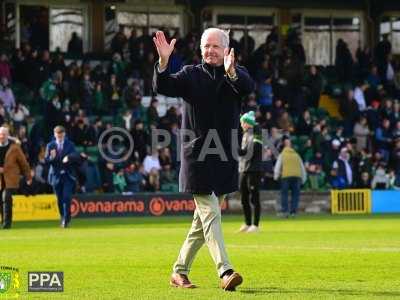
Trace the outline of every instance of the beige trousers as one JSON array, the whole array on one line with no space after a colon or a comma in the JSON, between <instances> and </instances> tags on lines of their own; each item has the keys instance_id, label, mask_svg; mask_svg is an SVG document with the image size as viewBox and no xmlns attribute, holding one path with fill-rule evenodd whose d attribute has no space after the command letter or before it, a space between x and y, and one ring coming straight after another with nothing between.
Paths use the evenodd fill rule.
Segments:
<instances>
[{"instance_id":1,"label":"beige trousers","mask_svg":"<svg viewBox=\"0 0 400 300\"><path fill-rule=\"evenodd\" d=\"M190 271L191 266L198 251L205 242L215 263L219 277L226 271L234 268L230 265L224 244L221 221L221 210L220 205L223 200L225 195L222 195L218 197L213 193L211 195L205 194L197 194L193 195L196 206L194 213L192 225L190 230L183 244L176 262L173 267L173 272L187 275Z\"/></svg>"}]
</instances>

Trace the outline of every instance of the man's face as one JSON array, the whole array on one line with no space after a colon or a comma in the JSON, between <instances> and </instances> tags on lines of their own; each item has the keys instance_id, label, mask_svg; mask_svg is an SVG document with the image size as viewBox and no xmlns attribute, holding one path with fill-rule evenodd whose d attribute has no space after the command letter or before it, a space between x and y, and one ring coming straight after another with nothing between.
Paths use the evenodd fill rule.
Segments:
<instances>
[{"instance_id":1,"label":"man's face","mask_svg":"<svg viewBox=\"0 0 400 300\"><path fill-rule=\"evenodd\" d=\"M218 66L223 65L224 61L224 49L222 45L221 36L216 32L211 32L205 36L201 47L202 55L203 59L206 63L211 65L214 66Z\"/></svg>"},{"instance_id":2,"label":"man's face","mask_svg":"<svg viewBox=\"0 0 400 300\"><path fill-rule=\"evenodd\" d=\"M247 131L250 127L251 129L251 126L245 122L241 121L241 126L244 131Z\"/></svg>"},{"instance_id":3,"label":"man's face","mask_svg":"<svg viewBox=\"0 0 400 300\"><path fill-rule=\"evenodd\" d=\"M57 141L61 141L64 140L65 134L64 132L56 131L58 132L54 132L54 135Z\"/></svg>"},{"instance_id":4,"label":"man's face","mask_svg":"<svg viewBox=\"0 0 400 300\"><path fill-rule=\"evenodd\" d=\"M0 130L0 143L3 144L7 141L8 135L6 131L2 130Z\"/></svg>"}]
</instances>

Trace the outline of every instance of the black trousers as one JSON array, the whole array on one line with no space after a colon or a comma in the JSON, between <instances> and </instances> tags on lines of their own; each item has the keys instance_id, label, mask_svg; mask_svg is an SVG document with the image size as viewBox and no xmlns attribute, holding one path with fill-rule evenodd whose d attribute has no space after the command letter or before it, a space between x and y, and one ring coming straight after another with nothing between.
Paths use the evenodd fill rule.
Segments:
<instances>
[{"instance_id":1,"label":"black trousers","mask_svg":"<svg viewBox=\"0 0 400 300\"><path fill-rule=\"evenodd\" d=\"M2 188L0 191L0 206L1 217L2 227L4 228L11 227L12 221L12 207L13 203L12 199L12 195L16 193L17 189L12 189ZM4 181L3 183L2 187L5 187Z\"/></svg>"},{"instance_id":2,"label":"black trousers","mask_svg":"<svg viewBox=\"0 0 400 300\"><path fill-rule=\"evenodd\" d=\"M245 172L240 174L240 186L241 200L244 212L245 222L248 226L252 225L258 226L259 224L261 207L260 206L260 191L259 193L261 173L257 172ZM254 216L252 221L252 210L250 204L252 204L254 212Z\"/></svg>"}]
</instances>

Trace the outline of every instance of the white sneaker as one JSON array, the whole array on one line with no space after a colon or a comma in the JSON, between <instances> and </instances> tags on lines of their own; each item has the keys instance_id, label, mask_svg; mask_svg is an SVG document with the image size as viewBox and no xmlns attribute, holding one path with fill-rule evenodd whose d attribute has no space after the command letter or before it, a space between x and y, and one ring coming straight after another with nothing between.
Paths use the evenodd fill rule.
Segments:
<instances>
[{"instance_id":1,"label":"white sneaker","mask_svg":"<svg viewBox=\"0 0 400 300\"><path fill-rule=\"evenodd\" d=\"M247 230L246 232L249 233L254 233L259 232L259 227L254 225L251 225Z\"/></svg>"},{"instance_id":2,"label":"white sneaker","mask_svg":"<svg viewBox=\"0 0 400 300\"><path fill-rule=\"evenodd\" d=\"M238 231L239 232L247 232L250 227L251 226L249 226L245 224L243 224Z\"/></svg>"}]
</instances>

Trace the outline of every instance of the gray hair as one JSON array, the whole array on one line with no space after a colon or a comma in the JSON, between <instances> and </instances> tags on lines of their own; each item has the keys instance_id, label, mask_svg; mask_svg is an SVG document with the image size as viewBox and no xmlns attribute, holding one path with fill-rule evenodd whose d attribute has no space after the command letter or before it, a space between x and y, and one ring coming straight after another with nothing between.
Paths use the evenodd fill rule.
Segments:
<instances>
[{"instance_id":1,"label":"gray hair","mask_svg":"<svg viewBox=\"0 0 400 300\"><path fill-rule=\"evenodd\" d=\"M201 45L200 43L201 49L204 45L204 42L207 35L211 33L217 33L220 35L221 41L223 48L228 48L229 46L229 31L225 31L218 28L207 28L203 33L201 37Z\"/></svg>"},{"instance_id":2,"label":"gray hair","mask_svg":"<svg viewBox=\"0 0 400 300\"><path fill-rule=\"evenodd\" d=\"M1 126L0 128L0 132L1 132L7 135L8 137L9 133L9 128L4 126Z\"/></svg>"}]
</instances>

